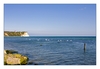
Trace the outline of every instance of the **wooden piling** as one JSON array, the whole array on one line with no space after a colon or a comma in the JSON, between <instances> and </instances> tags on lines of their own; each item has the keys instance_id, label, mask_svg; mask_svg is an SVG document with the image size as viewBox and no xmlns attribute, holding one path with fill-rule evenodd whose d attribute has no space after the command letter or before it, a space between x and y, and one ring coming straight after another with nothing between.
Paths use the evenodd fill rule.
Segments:
<instances>
[{"instance_id":1,"label":"wooden piling","mask_svg":"<svg viewBox=\"0 0 100 69\"><path fill-rule=\"evenodd\" d=\"M86 50L86 43L84 43L84 50Z\"/></svg>"}]
</instances>

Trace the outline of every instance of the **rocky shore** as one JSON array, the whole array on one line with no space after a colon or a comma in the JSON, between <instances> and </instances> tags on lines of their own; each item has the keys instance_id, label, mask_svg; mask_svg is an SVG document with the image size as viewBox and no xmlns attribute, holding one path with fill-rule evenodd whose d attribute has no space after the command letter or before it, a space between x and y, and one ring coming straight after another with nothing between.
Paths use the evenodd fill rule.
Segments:
<instances>
[{"instance_id":1,"label":"rocky shore","mask_svg":"<svg viewBox=\"0 0 100 69\"><path fill-rule=\"evenodd\" d=\"M4 50L4 65L24 65L28 64L28 59L29 61L28 57L18 53L17 51L11 50Z\"/></svg>"}]
</instances>

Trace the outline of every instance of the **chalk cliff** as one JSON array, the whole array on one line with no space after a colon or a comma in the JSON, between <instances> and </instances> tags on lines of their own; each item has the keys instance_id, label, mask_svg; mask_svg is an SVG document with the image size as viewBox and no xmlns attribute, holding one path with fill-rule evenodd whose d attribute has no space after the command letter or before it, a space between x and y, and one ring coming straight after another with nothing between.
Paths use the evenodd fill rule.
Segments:
<instances>
[{"instance_id":1,"label":"chalk cliff","mask_svg":"<svg viewBox=\"0 0 100 69\"><path fill-rule=\"evenodd\" d=\"M4 31L4 36L29 36L27 32L23 31Z\"/></svg>"}]
</instances>

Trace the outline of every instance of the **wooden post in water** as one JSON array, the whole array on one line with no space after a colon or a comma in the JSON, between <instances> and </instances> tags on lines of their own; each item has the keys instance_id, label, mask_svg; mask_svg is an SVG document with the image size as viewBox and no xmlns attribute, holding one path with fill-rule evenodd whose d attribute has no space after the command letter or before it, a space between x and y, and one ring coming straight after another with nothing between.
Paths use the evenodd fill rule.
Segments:
<instances>
[{"instance_id":1,"label":"wooden post in water","mask_svg":"<svg viewBox=\"0 0 100 69\"><path fill-rule=\"evenodd\" d=\"M86 49L86 43L84 43L84 52Z\"/></svg>"}]
</instances>

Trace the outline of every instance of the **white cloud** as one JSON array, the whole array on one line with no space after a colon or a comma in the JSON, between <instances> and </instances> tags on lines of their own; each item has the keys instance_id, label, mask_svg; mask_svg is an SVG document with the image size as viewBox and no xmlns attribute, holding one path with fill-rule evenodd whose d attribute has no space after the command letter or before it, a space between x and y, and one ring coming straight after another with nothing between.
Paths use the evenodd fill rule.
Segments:
<instances>
[{"instance_id":1,"label":"white cloud","mask_svg":"<svg viewBox=\"0 0 100 69\"><path fill-rule=\"evenodd\" d=\"M84 7L79 10L86 10L86 7Z\"/></svg>"}]
</instances>

